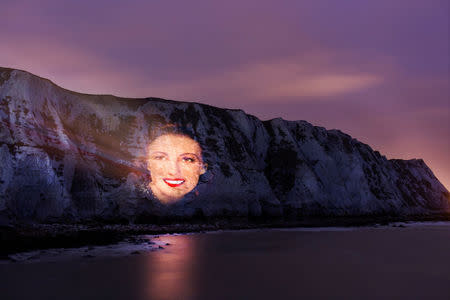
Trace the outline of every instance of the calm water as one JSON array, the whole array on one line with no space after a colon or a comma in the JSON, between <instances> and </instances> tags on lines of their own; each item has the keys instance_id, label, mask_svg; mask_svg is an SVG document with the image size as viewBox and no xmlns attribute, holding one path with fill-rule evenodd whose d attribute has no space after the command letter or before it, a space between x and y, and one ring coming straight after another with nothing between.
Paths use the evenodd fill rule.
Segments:
<instances>
[{"instance_id":1,"label":"calm water","mask_svg":"<svg viewBox=\"0 0 450 300\"><path fill-rule=\"evenodd\" d=\"M161 236L155 240L162 244L171 243L165 249L115 257L97 257L91 258L73 257L68 260L53 262L37 261L33 262L0 264L0 299L207 299L450 299L450 224L431 226L335 229L319 230L315 229L242 231L170 236Z\"/></svg>"}]
</instances>

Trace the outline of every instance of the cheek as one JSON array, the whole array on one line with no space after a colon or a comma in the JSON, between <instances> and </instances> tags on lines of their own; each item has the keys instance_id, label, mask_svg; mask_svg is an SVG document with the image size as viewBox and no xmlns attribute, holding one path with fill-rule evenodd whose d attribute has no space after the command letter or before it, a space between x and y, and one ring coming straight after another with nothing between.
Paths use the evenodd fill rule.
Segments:
<instances>
[{"instance_id":1,"label":"cheek","mask_svg":"<svg viewBox=\"0 0 450 300\"><path fill-rule=\"evenodd\" d=\"M197 180L198 182L198 178L200 174L200 167L196 165L187 165L183 167L182 170L184 176L191 181L196 181L194 182L195 184Z\"/></svg>"},{"instance_id":2,"label":"cheek","mask_svg":"<svg viewBox=\"0 0 450 300\"><path fill-rule=\"evenodd\" d=\"M154 176L162 174L164 174L164 170L166 170L166 166L165 166L164 162L154 162L149 164L148 163L148 168L151 174L155 175Z\"/></svg>"}]
</instances>

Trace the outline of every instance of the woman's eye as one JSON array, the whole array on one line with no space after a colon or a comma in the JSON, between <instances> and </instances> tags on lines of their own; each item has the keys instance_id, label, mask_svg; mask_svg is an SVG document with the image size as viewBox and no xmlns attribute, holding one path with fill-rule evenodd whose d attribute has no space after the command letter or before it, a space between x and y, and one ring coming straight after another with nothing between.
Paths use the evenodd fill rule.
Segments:
<instances>
[{"instance_id":1,"label":"woman's eye","mask_svg":"<svg viewBox=\"0 0 450 300\"><path fill-rule=\"evenodd\" d=\"M162 156L154 156L153 159L156 160L162 160L166 157Z\"/></svg>"},{"instance_id":2,"label":"woman's eye","mask_svg":"<svg viewBox=\"0 0 450 300\"><path fill-rule=\"evenodd\" d=\"M188 157L183 157L182 159L184 162L193 163L196 161L194 158Z\"/></svg>"}]
</instances>

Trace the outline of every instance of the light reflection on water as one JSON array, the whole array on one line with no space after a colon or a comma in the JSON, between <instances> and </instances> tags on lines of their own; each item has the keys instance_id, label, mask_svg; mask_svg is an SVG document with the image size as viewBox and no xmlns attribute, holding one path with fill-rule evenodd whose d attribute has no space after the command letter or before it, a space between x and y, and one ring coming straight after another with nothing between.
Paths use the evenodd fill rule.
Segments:
<instances>
[{"instance_id":1,"label":"light reflection on water","mask_svg":"<svg viewBox=\"0 0 450 300\"><path fill-rule=\"evenodd\" d=\"M434 245L441 249L449 249L450 244L441 237L448 236L448 223L429 226L362 228L320 228L316 230L298 228L290 230L280 229L260 231L238 231L159 237L160 242L172 244L161 251L152 252L146 258L146 299L309 299L313 298L328 299L382 299L383 290L368 297L367 289L376 290L380 286L384 286L384 291L404 297L432 295L435 299L448 294L443 287L449 278L449 270L442 266L444 254L427 255L426 249L419 245ZM411 281L420 282L414 289L410 284Z\"/></svg>"},{"instance_id":2,"label":"light reflection on water","mask_svg":"<svg viewBox=\"0 0 450 300\"><path fill-rule=\"evenodd\" d=\"M0 281L1 299L63 299L67 300L90 299L124 299L128 300L169 299L223 300L234 299L385 299L388 294L393 299L450 299L448 284L450 277L450 269L446 263L450 250L450 226L442 223L429 226L354 228L350 230L322 229L315 231L305 229L219 232L207 234L149 236L145 244L157 248L160 244L164 249L141 251L128 249L125 256L80 258L66 261L26 263L12 263L0 265Z\"/></svg>"},{"instance_id":3,"label":"light reflection on water","mask_svg":"<svg viewBox=\"0 0 450 300\"><path fill-rule=\"evenodd\" d=\"M159 238L162 244L169 243L170 245L164 245L164 250L155 252L146 257L146 262L148 278L148 288L147 292L148 298L163 299L193 299L193 294L195 283L194 265L195 261L196 241L187 235L182 236L163 236Z\"/></svg>"}]
</instances>

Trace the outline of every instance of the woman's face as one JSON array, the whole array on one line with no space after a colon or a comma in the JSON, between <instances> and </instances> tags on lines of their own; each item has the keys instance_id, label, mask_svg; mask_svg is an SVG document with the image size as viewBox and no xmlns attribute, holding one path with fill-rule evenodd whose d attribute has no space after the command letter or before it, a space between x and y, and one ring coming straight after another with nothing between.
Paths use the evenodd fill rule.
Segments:
<instances>
[{"instance_id":1,"label":"woman's face","mask_svg":"<svg viewBox=\"0 0 450 300\"><path fill-rule=\"evenodd\" d=\"M152 141L148 147L148 168L151 174L152 181L148 184L154 195L162 202L167 203L175 201L180 199L195 188L201 174L205 173L205 168L202 159L202 151L200 145L194 140L187 136L174 134L167 134L159 137Z\"/></svg>"}]
</instances>

